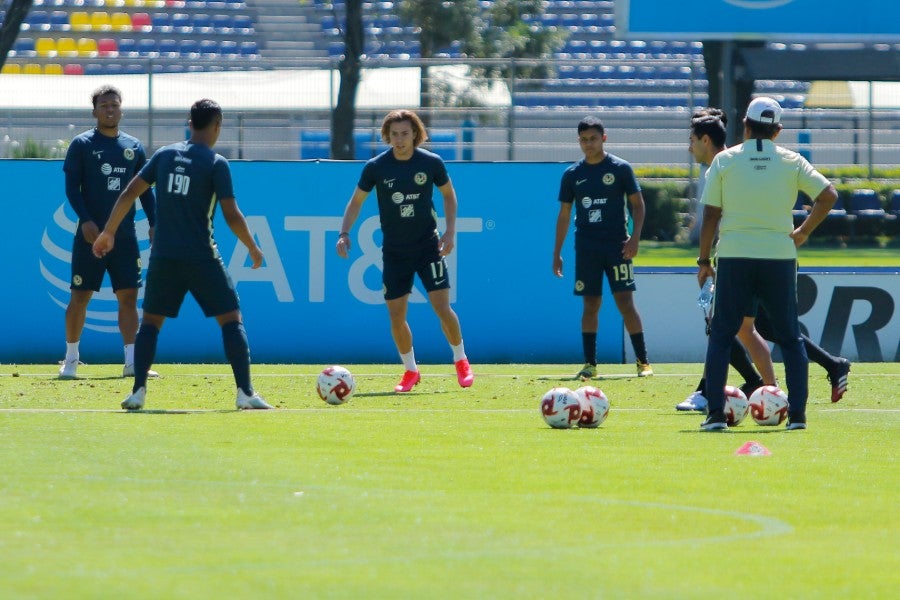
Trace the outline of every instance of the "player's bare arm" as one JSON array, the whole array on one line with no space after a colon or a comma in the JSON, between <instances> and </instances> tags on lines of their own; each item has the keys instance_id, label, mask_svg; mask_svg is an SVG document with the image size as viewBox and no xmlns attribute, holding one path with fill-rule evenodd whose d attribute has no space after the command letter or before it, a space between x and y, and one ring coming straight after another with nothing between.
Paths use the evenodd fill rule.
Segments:
<instances>
[{"instance_id":1,"label":"player's bare arm","mask_svg":"<svg viewBox=\"0 0 900 600\"><path fill-rule=\"evenodd\" d=\"M91 220L92 221L86 221L82 223L81 229L83 236L88 243L92 244L96 240L100 233L100 229L95 222Z\"/></svg>"},{"instance_id":2,"label":"player's bare arm","mask_svg":"<svg viewBox=\"0 0 900 600\"><path fill-rule=\"evenodd\" d=\"M450 180L445 185L437 187L442 194L443 200L444 212L446 225L445 230L441 238L439 251L441 256L446 256L450 254L455 246L455 233L458 204L455 190Z\"/></svg>"},{"instance_id":3,"label":"player's bare arm","mask_svg":"<svg viewBox=\"0 0 900 600\"><path fill-rule=\"evenodd\" d=\"M807 240L809 236L821 223L825 219L837 200L837 193L833 185L829 184L815 199L812 210L802 224L791 233L791 237L796 247L803 245Z\"/></svg>"},{"instance_id":4,"label":"player's bare arm","mask_svg":"<svg viewBox=\"0 0 900 600\"><path fill-rule=\"evenodd\" d=\"M633 230L631 235L626 241L623 247L623 258L627 260L633 258L638 254L639 248L639 243L645 218L645 204L641 192L636 192L628 196L629 204L630 202L633 224Z\"/></svg>"},{"instance_id":5,"label":"player's bare arm","mask_svg":"<svg viewBox=\"0 0 900 600\"><path fill-rule=\"evenodd\" d=\"M710 262L711 258L712 245L722 216L722 210L721 208L708 205L704 205L703 223L702 223L699 243L698 270L698 283L702 287L707 277L715 276L715 272Z\"/></svg>"},{"instance_id":6,"label":"player's bare arm","mask_svg":"<svg viewBox=\"0 0 900 600\"><path fill-rule=\"evenodd\" d=\"M563 260L561 256L562 247L566 238L571 220L572 203L561 202L557 220L553 256L553 260L552 269L555 276L559 277L563 277Z\"/></svg>"},{"instance_id":7,"label":"player's bare arm","mask_svg":"<svg viewBox=\"0 0 900 600\"><path fill-rule=\"evenodd\" d=\"M103 230L93 243L93 254L101 259L113 249L115 234L119 226L139 196L149 189L150 184L136 174L127 185L118 198Z\"/></svg>"},{"instance_id":8,"label":"player's bare arm","mask_svg":"<svg viewBox=\"0 0 900 600\"><path fill-rule=\"evenodd\" d=\"M251 232L244 216L238 206L235 198L224 198L219 201L224 219L231 230L247 248L252 262L252 269L258 269L262 264L264 257L263 253L256 243Z\"/></svg>"},{"instance_id":9,"label":"player's bare arm","mask_svg":"<svg viewBox=\"0 0 900 600\"><path fill-rule=\"evenodd\" d=\"M357 186L345 209L342 221L340 233L336 246L336 250L338 255L343 258L348 258L351 246L351 241L349 236L349 232L357 220L363 204L369 194Z\"/></svg>"}]
</instances>

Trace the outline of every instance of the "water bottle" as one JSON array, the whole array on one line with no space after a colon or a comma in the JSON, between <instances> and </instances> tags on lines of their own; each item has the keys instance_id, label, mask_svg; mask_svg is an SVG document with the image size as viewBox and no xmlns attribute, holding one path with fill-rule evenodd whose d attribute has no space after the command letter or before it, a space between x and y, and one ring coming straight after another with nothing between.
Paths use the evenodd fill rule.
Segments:
<instances>
[{"instance_id":1,"label":"water bottle","mask_svg":"<svg viewBox=\"0 0 900 600\"><path fill-rule=\"evenodd\" d=\"M697 301L698 306L705 311L709 309L712 303L715 287L713 277L709 276L705 281L703 286L699 294Z\"/></svg>"}]
</instances>

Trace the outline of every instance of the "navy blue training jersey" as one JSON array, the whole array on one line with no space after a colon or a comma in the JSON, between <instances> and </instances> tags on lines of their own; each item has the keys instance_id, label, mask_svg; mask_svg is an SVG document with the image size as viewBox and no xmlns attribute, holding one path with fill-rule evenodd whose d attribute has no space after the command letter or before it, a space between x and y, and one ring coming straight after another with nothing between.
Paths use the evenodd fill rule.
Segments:
<instances>
[{"instance_id":1,"label":"navy blue training jersey","mask_svg":"<svg viewBox=\"0 0 900 600\"><path fill-rule=\"evenodd\" d=\"M566 169L562 177L558 201L575 204L575 238L576 248L597 248L613 243L621 243L628 237L627 228L627 196L640 191L640 187L629 163L608 153L604 160L596 164L589 164L583 159Z\"/></svg>"},{"instance_id":2,"label":"navy blue training jersey","mask_svg":"<svg viewBox=\"0 0 900 600\"><path fill-rule=\"evenodd\" d=\"M116 137L103 136L96 128L76 136L69 145L63 167L66 178L66 195L79 218L78 229L79 235L82 222L93 221L102 230L121 191L147 161L144 148L136 138L120 131ZM116 237L135 237L134 219L135 211L133 206L117 231ZM154 218L152 203L148 201L144 206L151 224ZM148 194L152 201L152 191Z\"/></svg>"},{"instance_id":3,"label":"navy blue training jersey","mask_svg":"<svg viewBox=\"0 0 900 600\"><path fill-rule=\"evenodd\" d=\"M219 257L213 233L213 220L218 199L234 198L229 161L206 146L185 141L160 148L140 172L140 177L150 184L156 184L157 213L156 231L151 249L151 257L198 259Z\"/></svg>"},{"instance_id":4,"label":"navy blue training jersey","mask_svg":"<svg viewBox=\"0 0 900 600\"><path fill-rule=\"evenodd\" d=\"M401 161L396 159L391 149L369 160L364 167L357 186L367 193L376 187L383 240L384 250L404 250L419 246L437 236L437 216L433 200L434 186L443 186L450 180L443 160L435 154L417 147L409 160Z\"/></svg>"}]
</instances>

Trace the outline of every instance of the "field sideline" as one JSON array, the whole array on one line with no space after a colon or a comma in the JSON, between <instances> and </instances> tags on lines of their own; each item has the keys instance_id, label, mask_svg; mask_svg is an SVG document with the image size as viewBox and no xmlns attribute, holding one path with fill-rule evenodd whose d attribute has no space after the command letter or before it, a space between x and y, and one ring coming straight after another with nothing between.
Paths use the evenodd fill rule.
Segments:
<instances>
[{"instance_id":1,"label":"field sideline","mask_svg":"<svg viewBox=\"0 0 900 600\"><path fill-rule=\"evenodd\" d=\"M5 530L0 539L0 598L891 598L900 585L898 436L900 367L897 363L853 364L848 394L834 405L822 370L810 367L809 431L790 432L746 423L723 434L699 433L701 415L675 412L673 406L694 389L702 364L654 364L655 377L637 379L631 365L600 365L604 377L594 381L611 399L610 418L597 430L551 430L538 412L540 396L550 387L581 385L570 378L579 365L474 365L477 378L472 389L459 389L450 365L422 365L423 380L409 395L390 392L400 369L395 365L347 365L357 378L357 393L345 406L329 407L314 394L315 376L324 365L253 365L255 386L279 411L235 411L233 382L227 365L157 365L162 377L149 382L146 410L132 415L117 408L131 384L117 376L120 365L83 365L76 381L56 381L56 365L0 365L0 450L5 458L0 515ZM734 452L749 440L765 446L771 456L738 456Z\"/></svg>"}]
</instances>

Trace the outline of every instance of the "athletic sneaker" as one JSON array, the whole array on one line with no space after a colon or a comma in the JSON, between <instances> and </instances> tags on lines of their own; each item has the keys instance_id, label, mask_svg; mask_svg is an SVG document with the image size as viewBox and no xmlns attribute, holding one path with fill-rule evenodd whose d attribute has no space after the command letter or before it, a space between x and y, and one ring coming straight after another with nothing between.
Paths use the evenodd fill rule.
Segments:
<instances>
[{"instance_id":1,"label":"athletic sneaker","mask_svg":"<svg viewBox=\"0 0 900 600\"><path fill-rule=\"evenodd\" d=\"M126 410L141 410L145 404L146 394L146 388L141 386L138 390L132 393L121 403L121 407Z\"/></svg>"},{"instance_id":2,"label":"athletic sneaker","mask_svg":"<svg viewBox=\"0 0 900 600\"><path fill-rule=\"evenodd\" d=\"M726 431L728 428L724 414L720 412L716 415L710 414L700 427L702 431L713 432L722 431Z\"/></svg>"},{"instance_id":3,"label":"athletic sneaker","mask_svg":"<svg viewBox=\"0 0 900 600\"><path fill-rule=\"evenodd\" d=\"M128 365L124 365L122 377L135 377L135 372L134 363ZM159 373L151 369L152 370L148 370L147 377L150 378L155 378L159 377Z\"/></svg>"},{"instance_id":4,"label":"athletic sneaker","mask_svg":"<svg viewBox=\"0 0 900 600\"><path fill-rule=\"evenodd\" d=\"M708 404L708 402L704 395L700 391L694 391L687 399L675 406L677 411L689 411L706 412Z\"/></svg>"},{"instance_id":5,"label":"athletic sneaker","mask_svg":"<svg viewBox=\"0 0 900 600\"><path fill-rule=\"evenodd\" d=\"M470 387L475 379L469 361L466 359L462 359L455 362L455 366L459 385L464 388Z\"/></svg>"},{"instance_id":6,"label":"athletic sneaker","mask_svg":"<svg viewBox=\"0 0 900 600\"><path fill-rule=\"evenodd\" d=\"M406 370L403 375L400 382L395 386L394 391L397 392L410 392L414 386L419 383L421 377L419 371L412 371Z\"/></svg>"},{"instance_id":7,"label":"athletic sneaker","mask_svg":"<svg viewBox=\"0 0 900 600\"><path fill-rule=\"evenodd\" d=\"M584 381L585 380L591 379L597 376L597 368L595 364L585 363L582 369L576 374L576 378L578 378Z\"/></svg>"},{"instance_id":8,"label":"athletic sneaker","mask_svg":"<svg viewBox=\"0 0 900 600\"><path fill-rule=\"evenodd\" d=\"M73 360L65 360L60 363L61 365L58 372L58 378L64 380L77 379L77 368L80 362L77 358Z\"/></svg>"},{"instance_id":9,"label":"athletic sneaker","mask_svg":"<svg viewBox=\"0 0 900 600\"><path fill-rule=\"evenodd\" d=\"M273 409L274 407L268 404L258 393L254 392L252 396L248 396L240 387L237 391L236 405L237 409L243 410L252 409Z\"/></svg>"},{"instance_id":10,"label":"athletic sneaker","mask_svg":"<svg viewBox=\"0 0 900 600\"><path fill-rule=\"evenodd\" d=\"M799 430L803 430L807 429L807 425L805 422L788 420L786 427L787 431Z\"/></svg>"},{"instance_id":11,"label":"athletic sneaker","mask_svg":"<svg viewBox=\"0 0 900 600\"><path fill-rule=\"evenodd\" d=\"M838 365L827 373L827 377L831 384L832 390L831 401L834 403L839 401L847 390L848 384L848 378L851 366L851 362L844 358L838 358Z\"/></svg>"},{"instance_id":12,"label":"athletic sneaker","mask_svg":"<svg viewBox=\"0 0 900 600\"><path fill-rule=\"evenodd\" d=\"M638 377L647 377L653 375L653 371L649 363L644 363L637 359L636 363L637 373Z\"/></svg>"}]
</instances>

